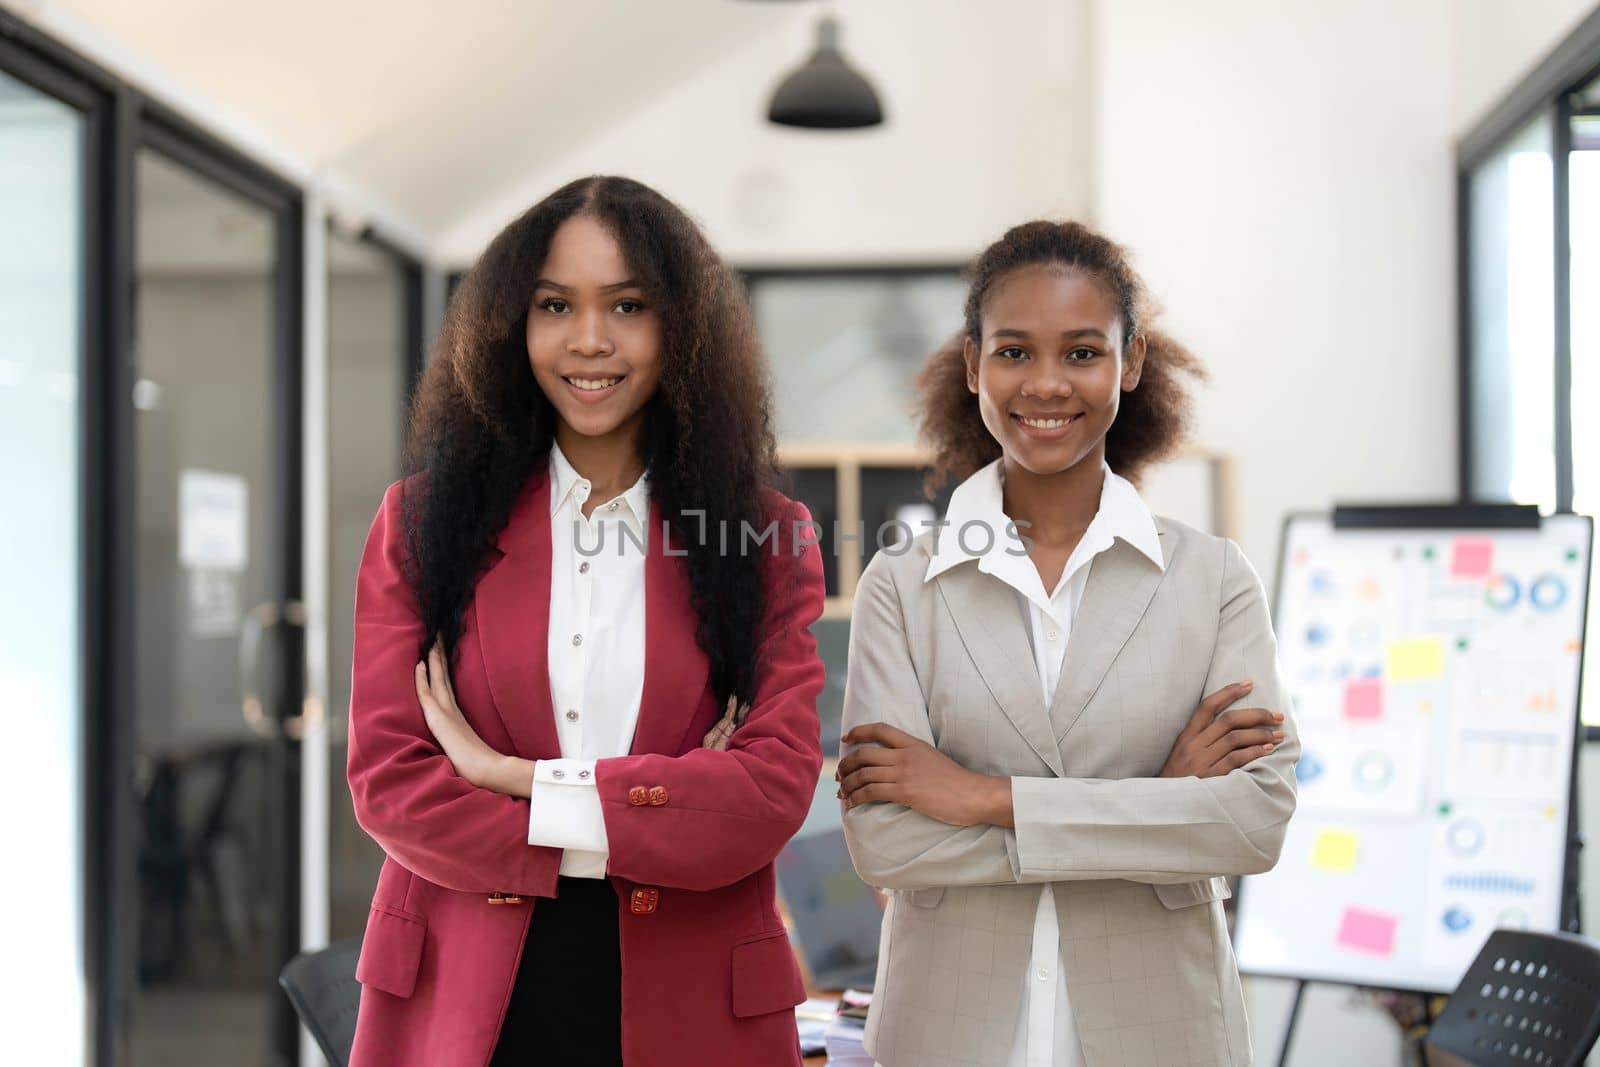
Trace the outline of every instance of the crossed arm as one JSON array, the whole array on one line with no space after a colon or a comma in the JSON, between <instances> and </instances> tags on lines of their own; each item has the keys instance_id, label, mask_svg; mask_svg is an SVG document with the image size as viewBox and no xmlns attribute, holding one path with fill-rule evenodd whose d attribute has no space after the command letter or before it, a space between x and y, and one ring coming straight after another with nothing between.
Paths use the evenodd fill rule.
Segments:
<instances>
[{"instance_id":1,"label":"crossed arm","mask_svg":"<svg viewBox=\"0 0 1600 1067\"><path fill-rule=\"evenodd\" d=\"M844 715L845 744L858 746L839 763L845 829L857 870L871 884L896 889L1113 878L1155 883L1188 881L1219 874L1258 873L1274 865L1295 800L1293 768L1300 748L1286 715L1264 708L1228 708L1249 693L1271 708L1286 708L1287 698L1276 667L1276 649L1260 581L1235 545L1227 541L1219 600L1218 639L1204 688L1209 693L1185 725L1158 777L1120 780L985 776L962 767L936 749L909 651L900 600L890 569L869 567L857 587Z\"/></svg>"},{"instance_id":2,"label":"crossed arm","mask_svg":"<svg viewBox=\"0 0 1600 1067\"><path fill-rule=\"evenodd\" d=\"M348 773L358 822L397 862L431 882L462 891L554 896L563 849L528 843L533 762L488 748L457 706L442 653L430 652L431 670L414 658L426 635L401 567L400 486L392 487L373 526L359 573ZM737 731L715 726L703 746L682 754L637 754L598 761L596 776L608 841L609 873L645 884L703 890L731 884L770 863L806 816L821 762L815 701L825 679L809 626L820 615L823 598L821 559L815 544L797 553L781 542L769 568L768 601L758 656L758 683L747 717ZM628 781L661 783L675 799L671 807L641 808L626 801Z\"/></svg>"}]
</instances>

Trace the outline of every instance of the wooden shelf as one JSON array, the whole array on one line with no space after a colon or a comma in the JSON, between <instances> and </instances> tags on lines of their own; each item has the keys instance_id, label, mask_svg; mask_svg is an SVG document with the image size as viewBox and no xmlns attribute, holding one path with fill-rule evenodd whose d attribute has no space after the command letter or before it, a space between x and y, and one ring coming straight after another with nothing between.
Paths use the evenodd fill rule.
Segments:
<instances>
[{"instance_id":1,"label":"wooden shelf","mask_svg":"<svg viewBox=\"0 0 1600 1067\"><path fill-rule=\"evenodd\" d=\"M862 475L863 469L895 469L918 470L931 465L931 453L920 446L887 442L785 445L779 448L780 463L788 472L824 470L833 472L835 495L833 516L840 530L855 531L863 522ZM856 550L836 552L836 586L830 589L823 618L848 619L851 605L863 562L863 546L855 545ZM824 534L824 546L832 544L831 530Z\"/></svg>"},{"instance_id":2,"label":"wooden shelf","mask_svg":"<svg viewBox=\"0 0 1600 1067\"><path fill-rule=\"evenodd\" d=\"M854 531L863 524L863 472L900 469L917 470L931 466L932 453L921 445L887 442L839 442L783 444L778 450L781 465L791 473L828 472L833 480L832 517L842 531ZM1237 537L1239 518L1236 464L1231 456L1204 447L1190 446L1154 472L1159 477L1201 478L1204 484L1185 484L1182 495L1187 503L1203 500L1208 515L1178 515L1223 536ZM837 551L823 615L824 619L848 619L866 551ZM1202 470L1194 475L1182 472L1182 464L1202 463ZM833 550L832 529L826 529L821 537L826 550ZM814 498L814 513L828 514ZM1152 501L1152 510L1161 513L1160 499Z\"/></svg>"}]
</instances>

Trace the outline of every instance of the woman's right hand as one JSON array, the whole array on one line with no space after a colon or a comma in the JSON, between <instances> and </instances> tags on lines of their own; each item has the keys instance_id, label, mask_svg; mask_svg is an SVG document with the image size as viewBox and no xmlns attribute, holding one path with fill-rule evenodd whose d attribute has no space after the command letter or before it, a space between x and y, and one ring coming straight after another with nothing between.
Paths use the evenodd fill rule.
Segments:
<instances>
[{"instance_id":1,"label":"woman's right hand","mask_svg":"<svg viewBox=\"0 0 1600 1067\"><path fill-rule=\"evenodd\" d=\"M1285 718L1281 713L1261 708L1237 708L1217 714L1224 708L1248 694L1254 686L1249 681L1230 685L1204 698L1179 735L1158 777L1211 777L1225 774L1271 752L1285 735L1277 726Z\"/></svg>"},{"instance_id":2,"label":"woman's right hand","mask_svg":"<svg viewBox=\"0 0 1600 1067\"><path fill-rule=\"evenodd\" d=\"M719 751L726 750L731 735L749 713L749 705L740 705L736 696L730 695L726 706L724 716L706 733L701 747Z\"/></svg>"}]
</instances>

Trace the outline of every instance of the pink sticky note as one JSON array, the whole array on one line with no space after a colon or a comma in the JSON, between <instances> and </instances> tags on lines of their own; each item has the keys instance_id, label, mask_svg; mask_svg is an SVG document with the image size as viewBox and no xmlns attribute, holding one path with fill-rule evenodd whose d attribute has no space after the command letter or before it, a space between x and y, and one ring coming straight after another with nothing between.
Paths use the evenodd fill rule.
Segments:
<instances>
[{"instance_id":1,"label":"pink sticky note","mask_svg":"<svg viewBox=\"0 0 1600 1067\"><path fill-rule=\"evenodd\" d=\"M1343 711L1344 717L1349 720L1377 720L1383 717L1384 696L1382 679L1372 678L1348 680L1345 685Z\"/></svg>"},{"instance_id":2,"label":"pink sticky note","mask_svg":"<svg viewBox=\"0 0 1600 1067\"><path fill-rule=\"evenodd\" d=\"M1452 544L1450 577L1461 578L1481 578L1489 575L1493 561L1494 540L1487 537L1457 537Z\"/></svg>"},{"instance_id":3,"label":"pink sticky note","mask_svg":"<svg viewBox=\"0 0 1600 1067\"><path fill-rule=\"evenodd\" d=\"M1347 907L1342 916L1336 939L1339 946L1386 956L1392 955L1398 919L1394 916L1356 907Z\"/></svg>"}]
</instances>

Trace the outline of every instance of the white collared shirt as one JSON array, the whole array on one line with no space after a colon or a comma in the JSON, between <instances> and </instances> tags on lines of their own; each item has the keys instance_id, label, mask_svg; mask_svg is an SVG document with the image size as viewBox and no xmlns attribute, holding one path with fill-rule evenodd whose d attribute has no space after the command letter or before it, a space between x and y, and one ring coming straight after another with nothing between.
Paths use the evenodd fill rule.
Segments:
<instances>
[{"instance_id":1,"label":"white collared shirt","mask_svg":"<svg viewBox=\"0 0 1600 1067\"><path fill-rule=\"evenodd\" d=\"M1028 531L1018 531L1003 511L1003 460L997 460L969 477L954 492L945 518L950 525L940 531L924 581L929 581L955 566L969 562L1016 591L1020 609L1026 614L1045 710L1050 707L1061 676L1067 646L1094 558L1121 538L1164 569L1164 559L1153 517L1133 486L1102 463L1104 478L1097 512L1067 562L1055 589L1047 592L1038 571L1020 540ZM1064 961L1052 886L1043 884L1036 910L1024 1001L1006 1067L1082 1067L1083 1058L1063 975Z\"/></svg>"},{"instance_id":2,"label":"white collared shirt","mask_svg":"<svg viewBox=\"0 0 1600 1067\"><path fill-rule=\"evenodd\" d=\"M550 692L562 758L536 761L530 800L529 844L563 848L560 875L601 879L606 874L609 846L594 773L597 760L628 754L633 742L643 688L645 633L645 564L650 510L647 480L643 475L631 488L585 517L581 509L593 487L574 468L554 443L550 452L551 568L547 657Z\"/></svg>"}]
</instances>

